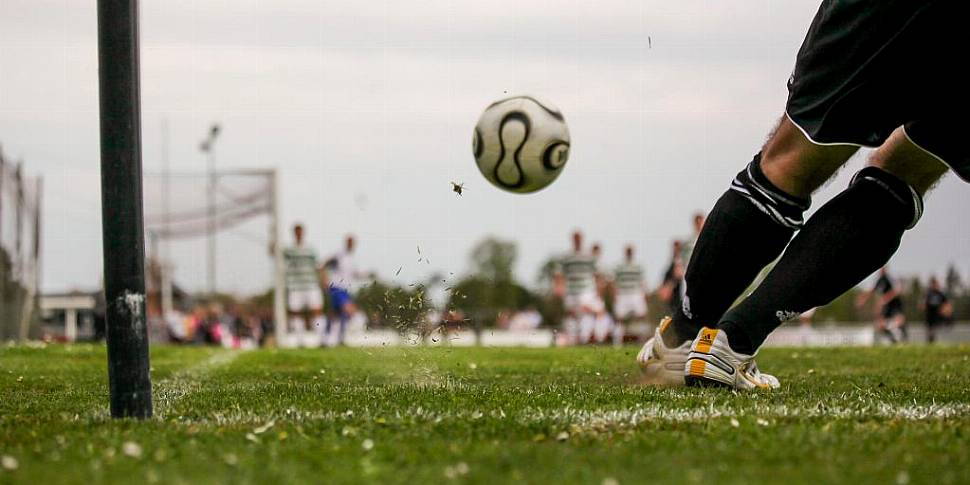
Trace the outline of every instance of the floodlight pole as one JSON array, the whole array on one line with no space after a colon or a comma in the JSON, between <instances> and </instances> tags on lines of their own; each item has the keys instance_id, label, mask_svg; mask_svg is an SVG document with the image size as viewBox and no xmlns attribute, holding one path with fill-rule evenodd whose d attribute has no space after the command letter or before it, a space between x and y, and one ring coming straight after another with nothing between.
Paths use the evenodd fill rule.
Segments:
<instances>
[{"instance_id":1,"label":"floodlight pole","mask_svg":"<svg viewBox=\"0 0 970 485\"><path fill-rule=\"evenodd\" d=\"M139 51L137 0L98 0L98 21L102 219L108 367L111 415L116 418L147 418L152 416L152 406L148 336L145 311L145 261L140 133Z\"/></svg>"},{"instance_id":2,"label":"floodlight pole","mask_svg":"<svg viewBox=\"0 0 970 485\"><path fill-rule=\"evenodd\" d=\"M208 180L207 195L207 212L208 216L207 227L207 282L209 297L215 297L217 289L216 284L216 200L217 180L215 170L215 161L214 144L220 132L220 124L214 123L210 128L207 138L200 143L200 150L207 155L207 176Z\"/></svg>"},{"instance_id":3,"label":"floodlight pole","mask_svg":"<svg viewBox=\"0 0 970 485\"><path fill-rule=\"evenodd\" d=\"M161 307L162 319L167 323L172 318L174 309L170 257L170 245L167 239L163 243L161 254L157 255L160 265L160 283ZM163 118L161 127L162 145L161 159L162 163L162 182L163 230L166 238L170 237L171 226L170 221L170 185L169 138L168 122L167 118Z\"/></svg>"}]
</instances>

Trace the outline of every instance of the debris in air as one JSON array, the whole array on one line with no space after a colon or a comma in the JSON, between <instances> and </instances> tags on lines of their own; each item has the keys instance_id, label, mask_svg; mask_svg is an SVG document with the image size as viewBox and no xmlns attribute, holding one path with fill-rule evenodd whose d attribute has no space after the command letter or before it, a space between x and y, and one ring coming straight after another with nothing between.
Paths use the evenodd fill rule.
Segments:
<instances>
[{"instance_id":1,"label":"debris in air","mask_svg":"<svg viewBox=\"0 0 970 485\"><path fill-rule=\"evenodd\" d=\"M452 186L452 190L457 194L461 197L464 189L464 183L459 183L461 184L451 181Z\"/></svg>"}]
</instances>

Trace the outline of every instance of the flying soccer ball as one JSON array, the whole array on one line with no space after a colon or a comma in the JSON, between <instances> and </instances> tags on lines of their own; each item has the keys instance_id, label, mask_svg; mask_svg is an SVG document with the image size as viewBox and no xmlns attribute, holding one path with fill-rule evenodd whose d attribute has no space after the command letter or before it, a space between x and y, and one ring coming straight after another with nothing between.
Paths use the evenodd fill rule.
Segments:
<instances>
[{"instance_id":1,"label":"flying soccer ball","mask_svg":"<svg viewBox=\"0 0 970 485\"><path fill-rule=\"evenodd\" d=\"M529 193L537 191L551 184L560 174L568 159L570 144L569 132L562 113L550 103L528 96L516 96L496 101L484 110L475 128L472 147L477 166L486 179L499 188L516 193Z\"/></svg>"}]
</instances>

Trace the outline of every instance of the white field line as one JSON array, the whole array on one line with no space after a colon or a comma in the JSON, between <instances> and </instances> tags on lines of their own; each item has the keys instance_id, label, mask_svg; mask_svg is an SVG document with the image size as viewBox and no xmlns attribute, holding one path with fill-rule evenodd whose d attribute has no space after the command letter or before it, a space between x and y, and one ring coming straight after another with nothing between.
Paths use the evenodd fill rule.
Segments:
<instances>
[{"instance_id":1,"label":"white field line","mask_svg":"<svg viewBox=\"0 0 970 485\"><path fill-rule=\"evenodd\" d=\"M218 352L201 362L181 370L166 378L158 381L154 384L153 389L157 417L166 418L169 411L177 404L188 395L201 389L206 376L217 368L225 366L231 363L244 351L238 350L228 350Z\"/></svg>"},{"instance_id":2,"label":"white field line","mask_svg":"<svg viewBox=\"0 0 970 485\"><path fill-rule=\"evenodd\" d=\"M957 418L970 418L970 403L955 403L924 405L877 402L855 406L804 407L783 405L758 405L741 408L711 406L700 408L678 408L653 404L626 410L587 410L571 408L530 408L507 413L502 410L479 411L475 410L435 411L419 407L397 411L390 415L366 409L342 411L304 411L291 408L277 412L234 411L214 414L209 417L198 419L187 419L180 422L219 425L259 425L271 421L285 423L335 422L358 423L382 419L388 422L422 423L469 422L483 419L504 420L521 425L553 425L598 428L629 428L652 422L699 422L717 418L798 419L844 419L851 420L896 419L912 421L943 420Z\"/></svg>"}]
</instances>

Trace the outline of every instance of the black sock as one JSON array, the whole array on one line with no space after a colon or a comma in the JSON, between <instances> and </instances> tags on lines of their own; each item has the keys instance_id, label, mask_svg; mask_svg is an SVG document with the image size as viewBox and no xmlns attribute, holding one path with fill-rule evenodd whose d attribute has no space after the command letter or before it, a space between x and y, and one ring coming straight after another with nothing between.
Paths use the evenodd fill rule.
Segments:
<instances>
[{"instance_id":1,"label":"black sock","mask_svg":"<svg viewBox=\"0 0 970 485\"><path fill-rule=\"evenodd\" d=\"M730 306L752 282L761 270L782 252L794 232L802 223L802 213L808 208L810 201L785 194L768 180L760 170L760 152L748 166L737 175L730 188L718 201L709 215L694 247L685 275L686 290L683 305L673 316L673 332L665 332L664 337L665 345L674 346L694 339L702 326L713 327Z\"/></svg>"},{"instance_id":2,"label":"black sock","mask_svg":"<svg viewBox=\"0 0 970 485\"><path fill-rule=\"evenodd\" d=\"M733 351L752 355L773 330L786 321L796 318L805 311L828 303L859 283L867 276L886 264L898 247L904 231L915 224L922 212L922 198L905 182L876 167L866 167L854 177L849 187L819 210L792 241L785 253L758 288L745 300L726 314L719 325L727 334Z\"/></svg>"}]
</instances>

